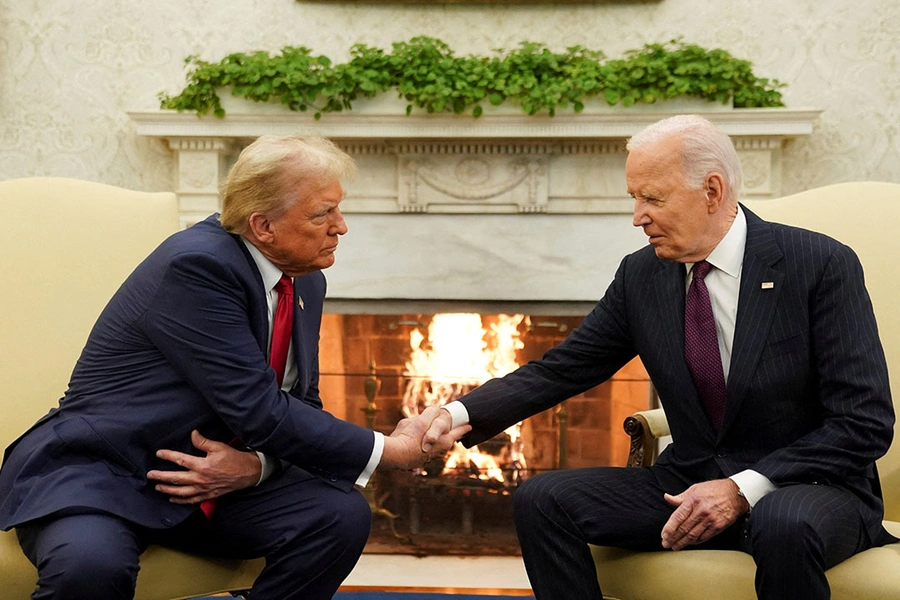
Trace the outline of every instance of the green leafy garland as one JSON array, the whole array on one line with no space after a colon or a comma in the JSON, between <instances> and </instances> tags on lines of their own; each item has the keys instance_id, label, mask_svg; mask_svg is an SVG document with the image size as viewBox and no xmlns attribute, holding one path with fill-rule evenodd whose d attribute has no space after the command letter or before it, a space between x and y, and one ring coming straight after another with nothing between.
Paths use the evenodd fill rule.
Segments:
<instances>
[{"instance_id":1,"label":"green leafy garland","mask_svg":"<svg viewBox=\"0 0 900 600\"><path fill-rule=\"evenodd\" d=\"M630 106L638 102L650 103L684 95L725 103L733 98L734 108L783 106L779 81L760 78L753 73L750 61L737 59L723 49L708 50L676 39L664 44L649 44L626 53L624 58L608 60L602 52L575 46L556 54L540 43L524 42L516 49L505 53L499 49L493 56L456 56L446 43L430 37L416 37L407 42L393 43L391 52L358 43L351 48L351 61L339 65L305 47L286 47L276 56L264 51L231 54L214 64L190 55L185 61L189 68L187 86L177 95L160 94L161 108L225 116L217 89L230 88L233 95L262 103L276 100L293 111L313 110L318 120L322 113L350 110L355 100L393 90L408 101L407 115L417 106L431 113L468 113L478 118L483 112L482 104L498 105L509 102L519 105L530 116L546 111L550 116L570 105L576 113L582 111L586 100L600 96L610 105Z\"/></svg>"}]
</instances>

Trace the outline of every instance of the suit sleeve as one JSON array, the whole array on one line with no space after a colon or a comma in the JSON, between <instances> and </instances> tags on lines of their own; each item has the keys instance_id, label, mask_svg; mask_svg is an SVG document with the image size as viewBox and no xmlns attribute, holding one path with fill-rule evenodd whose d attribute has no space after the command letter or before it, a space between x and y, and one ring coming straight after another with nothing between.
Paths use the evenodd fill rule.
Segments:
<instances>
[{"instance_id":1,"label":"suit sleeve","mask_svg":"<svg viewBox=\"0 0 900 600\"><path fill-rule=\"evenodd\" d=\"M280 390L250 327L249 315L256 308L248 305L247 283L229 265L208 253L192 252L177 255L166 268L159 286L142 320L148 336L185 380L204 398L211 408L245 445L305 468L349 490L369 459L374 443L373 433L292 398Z\"/></svg>"},{"instance_id":2,"label":"suit sleeve","mask_svg":"<svg viewBox=\"0 0 900 600\"><path fill-rule=\"evenodd\" d=\"M462 439L466 446L477 444L499 433L512 424L552 407L607 380L636 355L628 324L628 317L624 307L625 288L624 277L628 261L627 257L621 264L614 280L601 300L578 327L562 342L545 353L540 360L532 361L501 378L490 380L461 399L469 415L473 430Z\"/></svg>"}]
</instances>

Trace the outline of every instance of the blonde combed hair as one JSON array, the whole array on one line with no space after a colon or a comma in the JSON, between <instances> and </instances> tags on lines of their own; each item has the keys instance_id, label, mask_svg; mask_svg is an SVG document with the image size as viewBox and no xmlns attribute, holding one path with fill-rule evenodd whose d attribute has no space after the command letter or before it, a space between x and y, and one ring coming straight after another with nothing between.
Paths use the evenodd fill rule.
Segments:
<instances>
[{"instance_id":1,"label":"blonde combed hair","mask_svg":"<svg viewBox=\"0 0 900 600\"><path fill-rule=\"evenodd\" d=\"M273 219L278 218L307 195L337 180L352 179L356 174L356 165L353 159L330 140L319 136L270 136L261 136L242 151L221 188L222 208L220 219L222 226L231 233L242 234L248 229L250 216L254 213L262 213Z\"/></svg>"}]
</instances>

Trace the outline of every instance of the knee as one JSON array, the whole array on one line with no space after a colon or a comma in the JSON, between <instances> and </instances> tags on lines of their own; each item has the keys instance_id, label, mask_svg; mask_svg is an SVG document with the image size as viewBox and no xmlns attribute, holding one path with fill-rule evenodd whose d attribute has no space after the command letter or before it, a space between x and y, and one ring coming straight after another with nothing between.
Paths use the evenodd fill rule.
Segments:
<instances>
[{"instance_id":1,"label":"knee","mask_svg":"<svg viewBox=\"0 0 900 600\"><path fill-rule=\"evenodd\" d=\"M367 500L357 489L347 493L337 491L328 502L323 504L324 509L321 514L319 531L325 536L348 548L358 548L361 553L371 531L372 512Z\"/></svg>"},{"instance_id":2,"label":"knee","mask_svg":"<svg viewBox=\"0 0 900 600\"><path fill-rule=\"evenodd\" d=\"M337 518L339 528L348 540L353 540L361 547L365 545L371 529L372 517L372 510L366 498L359 491L355 490L347 495L345 506Z\"/></svg>"},{"instance_id":3,"label":"knee","mask_svg":"<svg viewBox=\"0 0 900 600\"><path fill-rule=\"evenodd\" d=\"M63 598L67 600L94 600L98 598L133 598L138 568L136 564L131 565L124 562L120 554L108 548L102 547L88 549L78 544L62 544L50 554L42 559L38 566L39 576L38 589L40 593L39 598Z\"/></svg>"},{"instance_id":4,"label":"knee","mask_svg":"<svg viewBox=\"0 0 900 600\"><path fill-rule=\"evenodd\" d=\"M537 513L545 514L552 511L552 507L556 505L552 473L547 473L530 478L517 488L513 496L513 507L514 515L517 520L529 520Z\"/></svg>"},{"instance_id":5,"label":"knee","mask_svg":"<svg viewBox=\"0 0 900 600\"><path fill-rule=\"evenodd\" d=\"M756 506L751 514L749 525L749 535L753 548L779 549L783 551L790 548L793 553L806 548L815 547L819 540L815 527L803 512L785 510L780 506L773 503L768 503L764 497Z\"/></svg>"}]
</instances>

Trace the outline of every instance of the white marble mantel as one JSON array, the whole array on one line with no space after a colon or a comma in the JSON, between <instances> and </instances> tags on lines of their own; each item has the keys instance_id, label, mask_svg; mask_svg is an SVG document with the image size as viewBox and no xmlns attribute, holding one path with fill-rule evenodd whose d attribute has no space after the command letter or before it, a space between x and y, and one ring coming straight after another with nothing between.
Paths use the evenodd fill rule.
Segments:
<instances>
[{"instance_id":1,"label":"white marble mantel","mask_svg":"<svg viewBox=\"0 0 900 600\"><path fill-rule=\"evenodd\" d=\"M631 203L624 188L625 140L646 125L684 110L683 106L664 113L653 105L630 109L606 108L594 113L562 113L552 117L489 111L479 119L466 115L405 115L403 109L378 104L343 113L325 114L317 121L308 113L292 113L277 106L253 105L249 110L227 105L225 119L161 110L129 111L140 135L166 140L177 164L177 191L183 224L188 225L219 209L217 186L241 148L262 134L294 135L313 132L335 140L356 159L360 171L342 206L352 231L341 242L337 264L328 271L330 298L353 299L473 300L515 302L589 302L599 298L623 255L647 242L630 224ZM733 138L745 172L745 197L763 199L781 196L781 159L783 147L795 138L811 134L820 109L729 109L716 105L701 112Z\"/></svg>"}]
</instances>

